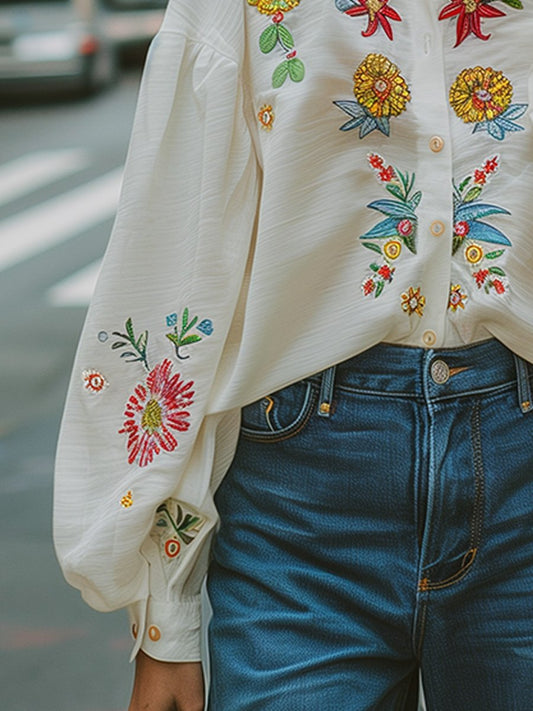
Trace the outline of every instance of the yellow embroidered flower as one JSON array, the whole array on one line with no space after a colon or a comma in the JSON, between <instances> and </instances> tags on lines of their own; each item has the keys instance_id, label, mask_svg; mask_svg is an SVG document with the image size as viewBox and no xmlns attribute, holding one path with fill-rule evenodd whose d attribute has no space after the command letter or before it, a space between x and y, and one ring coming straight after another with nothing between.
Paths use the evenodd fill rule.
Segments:
<instances>
[{"instance_id":1,"label":"yellow embroidered flower","mask_svg":"<svg viewBox=\"0 0 533 711\"><path fill-rule=\"evenodd\" d=\"M466 68L459 74L450 89L449 96L450 103L458 117L466 123L476 123L494 120L509 107L513 93L512 84L502 72L494 70L490 67L486 68L477 66L473 68Z\"/></svg>"},{"instance_id":2,"label":"yellow embroidered flower","mask_svg":"<svg viewBox=\"0 0 533 711\"><path fill-rule=\"evenodd\" d=\"M402 247L401 243L397 240L390 240L385 243L383 248L383 252L388 259L393 260L397 259L401 252Z\"/></svg>"},{"instance_id":3,"label":"yellow embroidered flower","mask_svg":"<svg viewBox=\"0 0 533 711\"><path fill-rule=\"evenodd\" d=\"M449 304L449 308L455 313L459 307L464 310L465 306L465 302L468 298L466 294L462 292L462 288L461 285L457 284L455 285L451 285L450 289Z\"/></svg>"},{"instance_id":4,"label":"yellow embroidered flower","mask_svg":"<svg viewBox=\"0 0 533 711\"><path fill-rule=\"evenodd\" d=\"M383 55L379 54L369 54L358 67L354 75L354 94L359 104L367 109L371 115L379 118L383 117L398 116L406 109L406 104L412 99L406 81L401 75L398 67Z\"/></svg>"},{"instance_id":5,"label":"yellow embroidered flower","mask_svg":"<svg viewBox=\"0 0 533 711\"><path fill-rule=\"evenodd\" d=\"M413 287L409 287L408 293L402 293L401 296L402 302L401 306L403 311L409 315L416 314L420 317L422 316L425 305L425 297L420 293L421 287L414 289Z\"/></svg>"},{"instance_id":6,"label":"yellow embroidered flower","mask_svg":"<svg viewBox=\"0 0 533 711\"><path fill-rule=\"evenodd\" d=\"M476 264L482 260L484 254L483 250L480 245L474 244L470 244L465 250L465 257L468 262L472 264Z\"/></svg>"},{"instance_id":7,"label":"yellow embroidered flower","mask_svg":"<svg viewBox=\"0 0 533 711\"><path fill-rule=\"evenodd\" d=\"M262 105L257 115L257 116L262 128L268 131L272 130L274 119L274 113L271 105Z\"/></svg>"},{"instance_id":8,"label":"yellow embroidered flower","mask_svg":"<svg viewBox=\"0 0 533 711\"><path fill-rule=\"evenodd\" d=\"M130 508L133 504L133 499L132 490L128 491L126 495L121 498L120 503L123 508Z\"/></svg>"},{"instance_id":9,"label":"yellow embroidered flower","mask_svg":"<svg viewBox=\"0 0 533 711\"><path fill-rule=\"evenodd\" d=\"M260 13L267 15L273 15L277 12L288 12L299 5L300 0L248 0L249 5L257 7Z\"/></svg>"}]
</instances>

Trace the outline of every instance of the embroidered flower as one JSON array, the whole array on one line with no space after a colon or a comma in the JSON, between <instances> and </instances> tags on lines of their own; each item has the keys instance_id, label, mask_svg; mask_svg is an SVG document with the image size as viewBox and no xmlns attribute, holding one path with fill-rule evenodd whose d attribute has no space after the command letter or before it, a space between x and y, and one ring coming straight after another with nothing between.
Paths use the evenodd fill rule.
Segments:
<instances>
[{"instance_id":1,"label":"embroidered flower","mask_svg":"<svg viewBox=\"0 0 533 711\"><path fill-rule=\"evenodd\" d=\"M84 370L82 374L85 389L89 392L94 394L98 394L108 387L109 383L101 372L94 370Z\"/></svg>"},{"instance_id":2,"label":"embroidered flower","mask_svg":"<svg viewBox=\"0 0 533 711\"><path fill-rule=\"evenodd\" d=\"M294 82L299 82L303 80L305 73L304 63L298 58L293 36L287 27L283 24L284 14L298 6L300 0L248 0L249 4L256 7L261 13L270 16L272 22L262 32L259 39L259 47L262 53L269 54L277 47L284 53L285 57L275 68L272 75L272 88L280 88L288 77Z\"/></svg>"},{"instance_id":3,"label":"embroidered flower","mask_svg":"<svg viewBox=\"0 0 533 711\"><path fill-rule=\"evenodd\" d=\"M157 508L155 520L150 536L159 546L163 562L173 567L179 560L184 551L194 540L207 521L206 517L191 506L175 499L169 498Z\"/></svg>"},{"instance_id":4,"label":"embroidered flower","mask_svg":"<svg viewBox=\"0 0 533 711\"><path fill-rule=\"evenodd\" d=\"M300 0L248 0L248 4L257 8L260 13L267 15L273 15L279 12L288 12L299 5Z\"/></svg>"},{"instance_id":5,"label":"embroidered flower","mask_svg":"<svg viewBox=\"0 0 533 711\"><path fill-rule=\"evenodd\" d=\"M502 17L506 14L492 5L493 0L451 0L441 11L439 15L439 20L445 20L453 17L457 17L456 37L456 47L460 44L471 34L485 41L489 39L490 35L483 34L481 27L481 20L485 18ZM521 0L500 0L514 9L524 9Z\"/></svg>"},{"instance_id":6,"label":"embroidered flower","mask_svg":"<svg viewBox=\"0 0 533 711\"><path fill-rule=\"evenodd\" d=\"M391 41L393 38L393 32L389 20L402 21L401 15L388 5L389 0L335 0L336 8L350 17L368 15L368 21L367 28L361 32L364 37L368 37L374 34L381 25L387 36Z\"/></svg>"},{"instance_id":7,"label":"embroidered flower","mask_svg":"<svg viewBox=\"0 0 533 711\"><path fill-rule=\"evenodd\" d=\"M476 169L462 180L459 185L454 184L454 231L452 253L456 254L460 248L463 248L464 259L471 270L472 276L478 288L484 288L488 294L491 289L499 296L507 291L506 274L502 267L497 264L498 260L504 256L506 250L500 247L511 247L511 242L503 232L480 219L494 215L510 215L509 211L496 205L481 200L481 196L491 178L496 174L499 164L499 156L486 159L482 167ZM493 244L500 248L486 250L479 242ZM485 179L479 180L481 172Z\"/></svg>"},{"instance_id":8,"label":"embroidered flower","mask_svg":"<svg viewBox=\"0 0 533 711\"><path fill-rule=\"evenodd\" d=\"M274 119L274 115L273 110L271 105L262 105L257 115L257 116L262 128L268 131L272 130Z\"/></svg>"},{"instance_id":9,"label":"embroidered flower","mask_svg":"<svg viewBox=\"0 0 533 711\"><path fill-rule=\"evenodd\" d=\"M146 384L138 384L127 402L124 413L125 421L118 433L127 435L128 462L131 464L136 461L140 467L146 466L162 451L171 452L179 445L172 431L186 432L189 428L189 413L187 409L193 402L193 382L184 383L179 374L172 374L172 362L166 358L161 364L156 365L146 378Z\"/></svg>"},{"instance_id":10,"label":"embroidered flower","mask_svg":"<svg viewBox=\"0 0 533 711\"><path fill-rule=\"evenodd\" d=\"M456 114L464 123L475 123L473 132L486 131L494 138L498 140L503 140L507 132L525 130L514 121L520 117L527 111L527 104L511 104L513 93L513 87L509 79L500 71L487 67L476 66L462 70L450 88L449 97L450 103Z\"/></svg>"},{"instance_id":11,"label":"embroidered flower","mask_svg":"<svg viewBox=\"0 0 533 711\"><path fill-rule=\"evenodd\" d=\"M396 268L391 264L400 257L403 244L411 253L416 253L417 216L416 211L422 196L420 191L414 192L415 175L403 172L391 165L387 166L383 158L377 154L370 154L367 158L370 166L375 172L378 180L392 197L371 202L366 206L381 213L385 217L360 237L365 247L383 257L386 263L372 263L368 266L373 274L366 277L362 284L363 295L367 296L373 293L376 298L381 295L386 284L391 282ZM381 240L386 240L382 247Z\"/></svg>"},{"instance_id":12,"label":"embroidered flower","mask_svg":"<svg viewBox=\"0 0 533 711\"><path fill-rule=\"evenodd\" d=\"M133 497L131 489L127 494L122 497L120 501L120 505L124 508L129 508L133 506Z\"/></svg>"},{"instance_id":13,"label":"embroidered flower","mask_svg":"<svg viewBox=\"0 0 533 711\"><path fill-rule=\"evenodd\" d=\"M398 67L383 55L374 53L368 55L357 68L354 74L354 86L353 90L356 101L334 101L333 103L350 116L350 120L341 126L340 130L346 131L360 127L359 137L362 138L373 131L378 130L389 137L390 131L390 118L400 115L404 111L411 97L407 84Z\"/></svg>"},{"instance_id":14,"label":"embroidered flower","mask_svg":"<svg viewBox=\"0 0 533 711\"><path fill-rule=\"evenodd\" d=\"M449 302L448 307L452 312L456 312L459 308L463 310L465 309L465 303L467 299L467 294L462 291L461 285L457 284L455 285L451 285L450 289Z\"/></svg>"},{"instance_id":15,"label":"embroidered flower","mask_svg":"<svg viewBox=\"0 0 533 711\"><path fill-rule=\"evenodd\" d=\"M402 293L401 298L402 302L401 303L402 310L410 316L414 314L418 315L420 317L422 316L426 301L424 296L421 293L421 287L414 288L410 286L408 292Z\"/></svg>"}]
</instances>

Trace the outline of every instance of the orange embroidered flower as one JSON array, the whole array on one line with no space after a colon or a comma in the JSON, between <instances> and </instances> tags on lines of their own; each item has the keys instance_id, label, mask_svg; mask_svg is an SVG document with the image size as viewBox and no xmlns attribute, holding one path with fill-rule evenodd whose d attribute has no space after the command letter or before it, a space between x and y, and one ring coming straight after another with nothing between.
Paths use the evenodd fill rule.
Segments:
<instances>
[{"instance_id":1,"label":"orange embroidered flower","mask_svg":"<svg viewBox=\"0 0 533 711\"><path fill-rule=\"evenodd\" d=\"M458 308L463 309L464 311L466 301L468 297L462 290L461 285L457 284L455 285L451 285L450 291L449 302L449 307L451 311L456 312Z\"/></svg>"},{"instance_id":2,"label":"orange embroidered flower","mask_svg":"<svg viewBox=\"0 0 533 711\"><path fill-rule=\"evenodd\" d=\"M120 503L123 508L130 508L133 504L133 499L132 490L128 491L126 495L121 498Z\"/></svg>"},{"instance_id":3,"label":"orange embroidered flower","mask_svg":"<svg viewBox=\"0 0 533 711\"><path fill-rule=\"evenodd\" d=\"M421 293L421 287L416 288L410 287L407 293L402 293L401 297L402 301L401 306L403 311L410 315L415 314L421 317L425 306L426 299Z\"/></svg>"},{"instance_id":4,"label":"orange embroidered flower","mask_svg":"<svg viewBox=\"0 0 533 711\"><path fill-rule=\"evenodd\" d=\"M268 131L272 130L274 119L274 113L271 105L262 105L257 115L257 116L262 128Z\"/></svg>"},{"instance_id":5,"label":"orange embroidered flower","mask_svg":"<svg viewBox=\"0 0 533 711\"><path fill-rule=\"evenodd\" d=\"M128 463L131 464L136 461L140 467L146 466L162 451L172 452L179 444L172 431L185 432L190 427L189 419L190 415L187 409L193 402L193 382L184 383L179 374L172 374L172 362L166 358L161 364L156 365L146 378L146 385L138 384L126 405L124 413L125 419L119 433L127 434Z\"/></svg>"},{"instance_id":6,"label":"orange embroidered flower","mask_svg":"<svg viewBox=\"0 0 533 711\"><path fill-rule=\"evenodd\" d=\"M94 394L102 392L109 384L106 378L99 371L93 370L84 370L82 374L85 389L90 392Z\"/></svg>"}]
</instances>

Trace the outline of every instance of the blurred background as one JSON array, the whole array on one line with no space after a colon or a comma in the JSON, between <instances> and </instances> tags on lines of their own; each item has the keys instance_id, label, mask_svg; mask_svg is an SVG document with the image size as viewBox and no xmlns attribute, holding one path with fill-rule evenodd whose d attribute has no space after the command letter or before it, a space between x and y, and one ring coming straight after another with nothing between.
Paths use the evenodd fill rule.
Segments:
<instances>
[{"instance_id":1,"label":"blurred background","mask_svg":"<svg viewBox=\"0 0 533 711\"><path fill-rule=\"evenodd\" d=\"M51 538L52 473L56 439L75 347L114 215L143 61L150 40L160 25L165 0L0 0L0 572L0 711L126 711L134 669L128 662L131 645L127 620L122 612L104 615L90 610L63 580L54 556Z\"/></svg>"}]
</instances>

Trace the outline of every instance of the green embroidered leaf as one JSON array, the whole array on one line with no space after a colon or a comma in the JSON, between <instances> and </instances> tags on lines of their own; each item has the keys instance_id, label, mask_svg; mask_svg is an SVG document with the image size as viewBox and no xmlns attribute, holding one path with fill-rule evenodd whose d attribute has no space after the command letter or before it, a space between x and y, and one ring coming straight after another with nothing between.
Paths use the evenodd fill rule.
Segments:
<instances>
[{"instance_id":1,"label":"green embroidered leaf","mask_svg":"<svg viewBox=\"0 0 533 711\"><path fill-rule=\"evenodd\" d=\"M180 530L185 531L189 530L195 526L200 520L200 516L194 516L188 513L180 527Z\"/></svg>"},{"instance_id":2,"label":"green embroidered leaf","mask_svg":"<svg viewBox=\"0 0 533 711\"><path fill-rule=\"evenodd\" d=\"M504 208L501 208L495 205L477 202L478 203L471 203L461 206L456 210L455 217L455 221L465 221L470 222L479 218L497 214L510 214L510 212Z\"/></svg>"},{"instance_id":3,"label":"green embroidered leaf","mask_svg":"<svg viewBox=\"0 0 533 711\"><path fill-rule=\"evenodd\" d=\"M384 281L379 281L377 284L377 286L375 292L375 298L379 297L384 289L385 283Z\"/></svg>"},{"instance_id":4,"label":"green embroidered leaf","mask_svg":"<svg viewBox=\"0 0 533 711\"><path fill-rule=\"evenodd\" d=\"M194 335L187 336L184 338L180 339L179 345L183 346L198 342L202 340L203 339L199 336L194 334Z\"/></svg>"},{"instance_id":5,"label":"green embroidered leaf","mask_svg":"<svg viewBox=\"0 0 533 711\"><path fill-rule=\"evenodd\" d=\"M280 88L284 83L289 73L289 63L287 60L280 63L276 68L273 73L272 78L272 84L273 88Z\"/></svg>"},{"instance_id":6,"label":"green embroidered leaf","mask_svg":"<svg viewBox=\"0 0 533 711\"><path fill-rule=\"evenodd\" d=\"M494 274L505 277L506 275L504 271L504 270L499 267L490 267L489 269L489 273Z\"/></svg>"},{"instance_id":7,"label":"green embroidered leaf","mask_svg":"<svg viewBox=\"0 0 533 711\"><path fill-rule=\"evenodd\" d=\"M404 189L404 196L407 194L408 190L408 175L404 175L401 171L398 170L396 171L399 177Z\"/></svg>"},{"instance_id":8,"label":"green embroidered leaf","mask_svg":"<svg viewBox=\"0 0 533 711\"><path fill-rule=\"evenodd\" d=\"M461 182L458 188L459 192L462 192L470 182L472 180L472 176L468 176Z\"/></svg>"},{"instance_id":9,"label":"green embroidered leaf","mask_svg":"<svg viewBox=\"0 0 533 711\"><path fill-rule=\"evenodd\" d=\"M409 202L409 204L413 211L417 208L419 204L422 197L422 193L421 191L417 191L413 196Z\"/></svg>"},{"instance_id":10,"label":"green embroidered leaf","mask_svg":"<svg viewBox=\"0 0 533 711\"><path fill-rule=\"evenodd\" d=\"M279 24L278 27L278 31L279 37L281 41L285 48L290 49L294 48L294 40L289 30L283 25Z\"/></svg>"},{"instance_id":11,"label":"green embroidered leaf","mask_svg":"<svg viewBox=\"0 0 533 711\"><path fill-rule=\"evenodd\" d=\"M144 331L139 337L136 344L135 344L137 349L139 353L143 353L146 349L148 337L148 331Z\"/></svg>"},{"instance_id":12,"label":"green embroidered leaf","mask_svg":"<svg viewBox=\"0 0 533 711\"><path fill-rule=\"evenodd\" d=\"M386 190L395 197L401 200L404 200L404 196L403 192L399 186L397 185L388 184L387 186L386 184Z\"/></svg>"},{"instance_id":13,"label":"green embroidered leaf","mask_svg":"<svg viewBox=\"0 0 533 711\"><path fill-rule=\"evenodd\" d=\"M360 239L375 238L388 238L397 237L397 231L396 227L398 220L395 218L390 217L381 221L360 237Z\"/></svg>"},{"instance_id":14,"label":"green embroidered leaf","mask_svg":"<svg viewBox=\"0 0 533 711\"><path fill-rule=\"evenodd\" d=\"M298 58L293 58L288 60L288 69L291 80L295 82L300 82L303 80L305 73L305 68L303 62Z\"/></svg>"},{"instance_id":15,"label":"green embroidered leaf","mask_svg":"<svg viewBox=\"0 0 533 711\"><path fill-rule=\"evenodd\" d=\"M382 199L369 203L366 207L376 210L384 214L392 217L396 217L401 219L406 218L413 220L415 220L416 216L408 203L400 202L394 200Z\"/></svg>"},{"instance_id":16,"label":"green embroidered leaf","mask_svg":"<svg viewBox=\"0 0 533 711\"><path fill-rule=\"evenodd\" d=\"M187 331L191 330L195 326L199 319L198 320L198 316L195 316L192 320L188 325L186 331L182 332L184 333Z\"/></svg>"},{"instance_id":17,"label":"green embroidered leaf","mask_svg":"<svg viewBox=\"0 0 533 711\"><path fill-rule=\"evenodd\" d=\"M276 45L278 40L278 31L276 25L271 24L263 31L260 37L259 42L259 46L261 51L266 54L272 51Z\"/></svg>"},{"instance_id":18,"label":"green embroidered leaf","mask_svg":"<svg viewBox=\"0 0 533 711\"><path fill-rule=\"evenodd\" d=\"M178 504L177 507L177 513L176 524L179 526L183 518L183 510L181 506L181 505Z\"/></svg>"},{"instance_id":19,"label":"green embroidered leaf","mask_svg":"<svg viewBox=\"0 0 533 711\"><path fill-rule=\"evenodd\" d=\"M169 334L165 334L167 338L168 339L176 346L180 346L180 341L179 336L175 333L167 333Z\"/></svg>"},{"instance_id":20,"label":"green embroidered leaf","mask_svg":"<svg viewBox=\"0 0 533 711\"><path fill-rule=\"evenodd\" d=\"M501 256L505 253L505 250L499 250L485 254L485 258L490 260L499 258Z\"/></svg>"},{"instance_id":21,"label":"green embroidered leaf","mask_svg":"<svg viewBox=\"0 0 533 711\"><path fill-rule=\"evenodd\" d=\"M380 267L378 264L374 263L370 264L370 269L377 273L379 271Z\"/></svg>"},{"instance_id":22,"label":"green embroidered leaf","mask_svg":"<svg viewBox=\"0 0 533 711\"><path fill-rule=\"evenodd\" d=\"M464 237L459 235L454 234L453 238L452 249L452 255L456 255L455 254L461 246L464 240Z\"/></svg>"},{"instance_id":23,"label":"green embroidered leaf","mask_svg":"<svg viewBox=\"0 0 533 711\"><path fill-rule=\"evenodd\" d=\"M468 191L463 199L464 202L470 202L476 199L480 195L482 191L482 187L478 186L474 186L469 190Z\"/></svg>"},{"instance_id":24,"label":"green embroidered leaf","mask_svg":"<svg viewBox=\"0 0 533 711\"><path fill-rule=\"evenodd\" d=\"M134 343L135 339L133 327L132 320L131 318L128 318L125 325L126 331L130 340Z\"/></svg>"},{"instance_id":25,"label":"green embroidered leaf","mask_svg":"<svg viewBox=\"0 0 533 711\"><path fill-rule=\"evenodd\" d=\"M417 254L416 247L416 230L412 230L414 231L409 235L400 235L401 238L405 245L413 254Z\"/></svg>"},{"instance_id":26,"label":"green embroidered leaf","mask_svg":"<svg viewBox=\"0 0 533 711\"><path fill-rule=\"evenodd\" d=\"M183 312L182 317L182 328L185 330L187 327L189 316L189 309L186 307Z\"/></svg>"},{"instance_id":27,"label":"green embroidered leaf","mask_svg":"<svg viewBox=\"0 0 533 711\"><path fill-rule=\"evenodd\" d=\"M371 242L363 242L363 245L367 248L371 250L380 254L381 256L382 252L381 248L377 245Z\"/></svg>"},{"instance_id":28,"label":"green embroidered leaf","mask_svg":"<svg viewBox=\"0 0 533 711\"><path fill-rule=\"evenodd\" d=\"M193 537L180 530L178 533L179 536L183 541L186 545L188 545L193 541Z\"/></svg>"},{"instance_id":29,"label":"green embroidered leaf","mask_svg":"<svg viewBox=\"0 0 533 711\"><path fill-rule=\"evenodd\" d=\"M519 0L501 0L503 3L513 8L518 9L523 9L523 3Z\"/></svg>"},{"instance_id":30,"label":"green embroidered leaf","mask_svg":"<svg viewBox=\"0 0 533 711\"><path fill-rule=\"evenodd\" d=\"M118 342L114 342L111 347L114 351L115 350L122 347L126 345L126 342L124 342L116 341Z\"/></svg>"}]
</instances>

